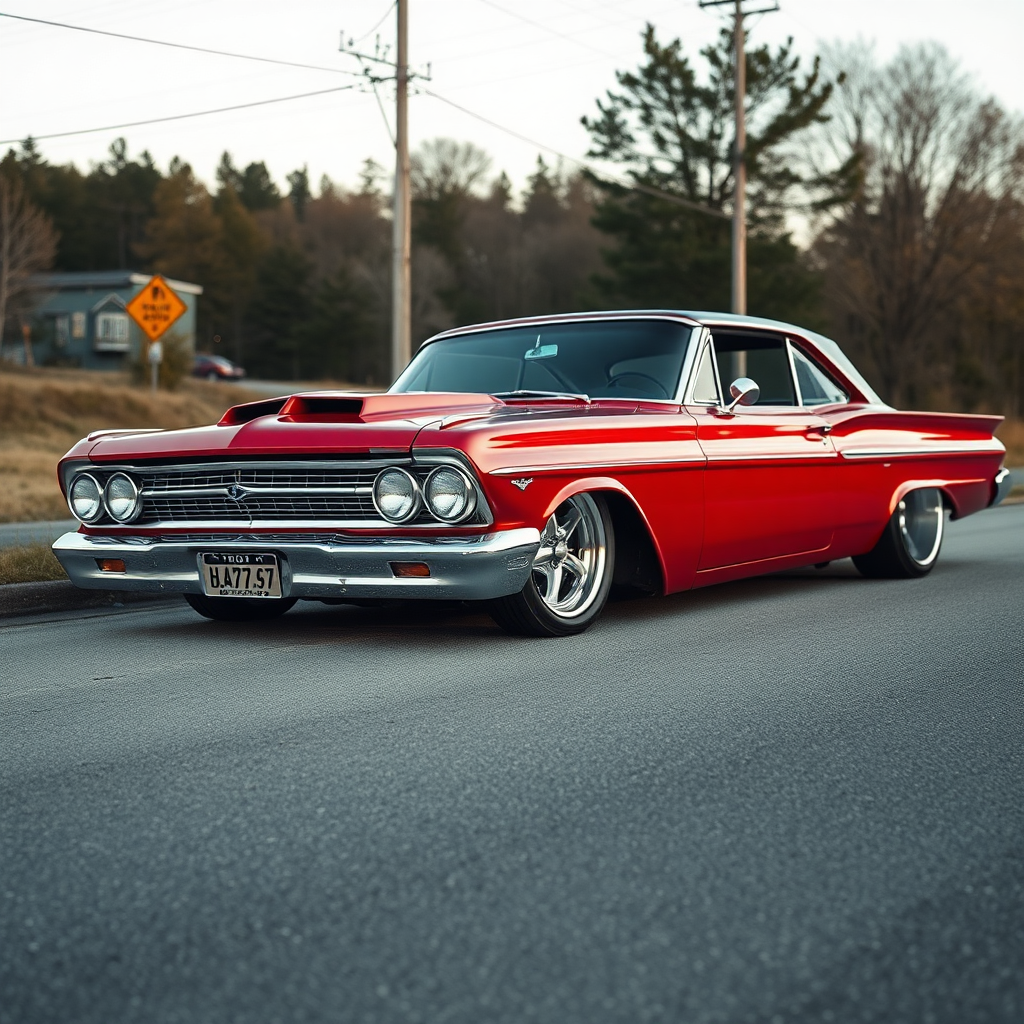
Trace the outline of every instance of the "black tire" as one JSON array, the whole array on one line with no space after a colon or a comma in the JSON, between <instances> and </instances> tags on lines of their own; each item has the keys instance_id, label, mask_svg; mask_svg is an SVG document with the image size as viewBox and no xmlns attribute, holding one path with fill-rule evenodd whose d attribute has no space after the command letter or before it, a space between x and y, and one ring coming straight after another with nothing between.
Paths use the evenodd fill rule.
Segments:
<instances>
[{"instance_id":1,"label":"black tire","mask_svg":"<svg viewBox=\"0 0 1024 1024\"><path fill-rule=\"evenodd\" d=\"M530 577L519 593L490 602L489 612L500 627L510 634L555 637L580 634L597 619L607 602L613 579L615 555L613 525L606 503L600 495L578 494L565 501L548 520Z\"/></svg>"},{"instance_id":2,"label":"black tire","mask_svg":"<svg viewBox=\"0 0 1024 1024\"><path fill-rule=\"evenodd\" d=\"M184 598L189 605L202 616L213 620L237 622L254 621L265 621L279 617L289 610L296 602L296 598L268 599L234 598L212 597L195 594L184 594Z\"/></svg>"},{"instance_id":3,"label":"black tire","mask_svg":"<svg viewBox=\"0 0 1024 1024\"><path fill-rule=\"evenodd\" d=\"M860 573L867 578L919 578L928 574L937 562L944 532L944 508L941 492L935 488L922 488L908 493L899 503L875 547L867 553L853 558L853 562Z\"/></svg>"}]
</instances>

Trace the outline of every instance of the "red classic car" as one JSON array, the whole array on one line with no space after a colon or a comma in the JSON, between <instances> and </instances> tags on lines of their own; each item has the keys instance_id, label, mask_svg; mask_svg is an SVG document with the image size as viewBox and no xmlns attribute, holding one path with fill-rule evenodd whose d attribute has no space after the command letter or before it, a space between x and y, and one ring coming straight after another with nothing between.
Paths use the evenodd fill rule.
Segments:
<instances>
[{"instance_id":1,"label":"red classic car","mask_svg":"<svg viewBox=\"0 0 1024 1024\"><path fill-rule=\"evenodd\" d=\"M961 517L998 503L1009 488L1001 443L992 436L1000 417L898 411L884 404L833 341L786 323L714 313L631 311L541 317L460 328L427 340L395 384L384 394L316 392L234 406L213 426L171 431L96 432L75 446L59 463L60 483L82 528L57 540L53 548L72 581L81 587L180 592L198 613L220 620L264 619L283 613L298 599L359 602L399 598L483 600L496 622L513 634L564 635L581 632L598 617L613 587L661 594L852 556L861 573L875 577L921 577L931 570L939 554L946 511Z\"/></svg>"}]
</instances>

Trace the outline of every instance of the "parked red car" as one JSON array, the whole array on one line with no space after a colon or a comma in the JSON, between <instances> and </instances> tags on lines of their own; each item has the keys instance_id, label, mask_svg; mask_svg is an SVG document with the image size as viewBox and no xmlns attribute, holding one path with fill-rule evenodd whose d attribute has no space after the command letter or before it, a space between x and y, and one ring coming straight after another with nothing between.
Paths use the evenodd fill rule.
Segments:
<instances>
[{"instance_id":1,"label":"parked red car","mask_svg":"<svg viewBox=\"0 0 1024 1024\"><path fill-rule=\"evenodd\" d=\"M721 314L650 311L552 316L460 328L429 339L387 394L307 393L232 407L215 426L173 431L93 433L59 463L60 482L82 527L53 546L73 582L82 587L178 592L205 617L231 620L276 617L300 599L355 601L398 597L483 600L498 623L512 633L564 635L582 631L598 617L613 586L660 594L851 556L864 575L918 578L933 569L941 547L945 512L959 518L998 503L1009 489L1002 444L992 436L1000 417L897 411L884 404L833 341L785 323Z\"/></svg>"},{"instance_id":2,"label":"parked red car","mask_svg":"<svg viewBox=\"0 0 1024 1024\"><path fill-rule=\"evenodd\" d=\"M221 356L208 354L196 354L193 365L192 376L212 381L235 381L245 377L245 370L240 366Z\"/></svg>"}]
</instances>

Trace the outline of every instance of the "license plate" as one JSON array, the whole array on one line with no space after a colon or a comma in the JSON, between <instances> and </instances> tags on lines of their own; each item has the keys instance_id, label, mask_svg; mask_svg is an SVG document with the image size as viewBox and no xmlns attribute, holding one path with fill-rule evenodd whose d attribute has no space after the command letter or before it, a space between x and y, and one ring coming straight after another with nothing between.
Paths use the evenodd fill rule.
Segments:
<instances>
[{"instance_id":1,"label":"license plate","mask_svg":"<svg viewBox=\"0 0 1024 1024\"><path fill-rule=\"evenodd\" d=\"M282 598L278 559L275 554L261 553L241 553L205 552L200 555L201 576L204 592L207 596L248 598Z\"/></svg>"}]
</instances>

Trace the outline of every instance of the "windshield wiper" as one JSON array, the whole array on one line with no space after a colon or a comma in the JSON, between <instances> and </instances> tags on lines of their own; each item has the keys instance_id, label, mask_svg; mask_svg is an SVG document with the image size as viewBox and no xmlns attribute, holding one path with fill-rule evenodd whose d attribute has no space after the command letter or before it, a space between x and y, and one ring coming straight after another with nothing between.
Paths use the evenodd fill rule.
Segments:
<instances>
[{"instance_id":1,"label":"windshield wiper","mask_svg":"<svg viewBox=\"0 0 1024 1024\"><path fill-rule=\"evenodd\" d=\"M492 397L499 398L567 398L582 401L589 404L591 400L589 396L585 394L560 391L522 390L492 393Z\"/></svg>"}]
</instances>

